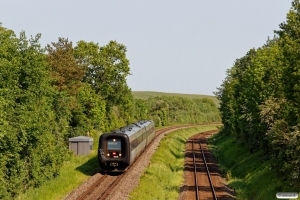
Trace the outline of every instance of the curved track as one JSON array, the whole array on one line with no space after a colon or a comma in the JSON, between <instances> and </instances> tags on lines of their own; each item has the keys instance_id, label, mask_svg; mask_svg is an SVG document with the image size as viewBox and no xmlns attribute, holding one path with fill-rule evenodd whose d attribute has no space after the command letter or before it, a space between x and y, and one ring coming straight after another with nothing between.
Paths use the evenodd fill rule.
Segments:
<instances>
[{"instance_id":1,"label":"curved track","mask_svg":"<svg viewBox=\"0 0 300 200\"><path fill-rule=\"evenodd\" d=\"M76 197L74 198L74 196L70 195L64 199L75 199L81 200L85 199L106 199L116 188L118 184L122 179L125 176L130 173L135 163L139 162L139 161L144 153L141 153L141 154L136 160L133 164L133 165L128 168L128 170L121 174L104 174L102 175L96 174L98 177L96 181L88 187L83 190L85 191L78 191ZM157 130L156 131L155 137L151 143L149 144L147 148L149 148L152 144L158 137L171 131L174 131L179 129L192 127L195 126L206 126L209 124L191 124L189 125L183 125L168 127ZM221 124L219 123L214 123L211 125L216 124Z\"/></svg>"}]
</instances>

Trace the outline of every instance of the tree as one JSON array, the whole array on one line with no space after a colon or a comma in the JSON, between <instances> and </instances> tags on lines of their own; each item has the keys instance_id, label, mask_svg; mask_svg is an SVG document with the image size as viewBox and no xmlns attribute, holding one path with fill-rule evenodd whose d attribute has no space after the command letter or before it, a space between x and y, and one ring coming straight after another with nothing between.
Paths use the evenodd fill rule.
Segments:
<instances>
[{"instance_id":1,"label":"tree","mask_svg":"<svg viewBox=\"0 0 300 200\"><path fill-rule=\"evenodd\" d=\"M292 3L292 8L288 13L286 22L280 24L280 30L274 32L279 35L280 41L279 39L279 44L282 50L283 55L282 60L283 64L282 83L285 92L285 97L289 100L292 105L293 109L290 109L288 123L293 126L300 123L300 116L299 118L300 110L300 86L299 82L300 78L300 55L298 50L300 47L300 4L299 0L294 0Z\"/></svg>"},{"instance_id":2,"label":"tree","mask_svg":"<svg viewBox=\"0 0 300 200\"><path fill-rule=\"evenodd\" d=\"M99 47L99 45L92 42L88 43L80 40L75 48L75 55L78 60L81 60L82 63L88 65L87 73L85 75L84 80L91 85L95 92L105 99L109 107L116 105L120 102L123 96L123 91L127 86L126 81L126 77L130 74L129 61L126 57L126 48L124 45L120 44L115 41L110 41L107 45L103 47Z\"/></svg>"},{"instance_id":3,"label":"tree","mask_svg":"<svg viewBox=\"0 0 300 200\"><path fill-rule=\"evenodd\" d=\"M243 57L237 60L234 65L230 70L225 80L216 93L217 97L221 100L220 109L224 126L223 132L234 135L238 140L250 147L250 151L254 149L263 149L266 157L272 159L272 163L278 174L285 174L290 183L295 186L299 186L300 171L299 162L300 150L300 135L299 131L300 117L300 89L299 85L300 75L300 56L299 52L300 46L300 0L293 0L292 7L287 16L287 21L280 25L280 31L274 31L279 35L270 40L268 39L267 43L260 48L251 50Z\"/></svg>"},{"instance_id":4,"label":"tree","mask_svg":"<svg viewBox=\"0 0 300 200\"><path fill-rule=\"evenodd\" d=\"M122 126L132 121L132 104L133 98L131 92L126 83L126 77L130 74L129 61L126 57L126 48L124 45L120 44L115 41L111 41L106 45L102 47L92 42L78 41L74 54L76 59L83 65L87 66L87 70L84 78L84 82L88 83L98 96L105 101L106 109L106 122L111 125L107 126L105 130L116 128L115 126Z\"/></svg>"},{"instance_id":5,"label":"tree","mask_svg":"<svg viewBox=\"0 0 300 200\"><path fill-rule=\"evenodd\" d=\"M46 48L48 52L47 60L51 67L51 75L54 80L54 84L57 90L61 92L62 91L67 91L69 94L74 95L78 92L78 90L81 86L81 82L84 76L86 70L86 66L82 64L79 60L75 59L74 54L74 50L72 46L72 42L67 41L69 39L59 38L57 43L51 42L52 46L48 44Z\"/></svg>"}]
</instances>

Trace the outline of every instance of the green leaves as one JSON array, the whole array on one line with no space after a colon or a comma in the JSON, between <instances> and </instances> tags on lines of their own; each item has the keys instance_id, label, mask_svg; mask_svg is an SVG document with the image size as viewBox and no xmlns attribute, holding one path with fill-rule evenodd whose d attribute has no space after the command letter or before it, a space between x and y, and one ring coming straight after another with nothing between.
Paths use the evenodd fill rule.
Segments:
<instances>
[{"instance_id":1,"label":"green leaves","mask_svg":"<svg viewBox=\"0 0 300 200\"><path fill-rule=\"evenodd\" d=\"M115 41L111 41L106 45L102 47L92 42L79 41L74 49L74 55L78 62L87 67L84 78L83 77L84 82L88 83L98 97L105 101L106 114L106 118L108 125L105 129L107 131L111 128L115 128L120 125L121 126L132 121L132 104L133 98L131 92L126 83L126 77L130 74L129 61L126 57L126 48L124 45L120 44Z\"/></svg>"},{"instance_id":2,"label":"green leaves","mask_svg":"<svg viewBox=\"0 0 300 200\"><path fill-rule=\"evenodd\" d=\"M81 85L81 82L84 76L86 70L86 66L76 59L74 55L74 50L72 46L72 42L69 42L68 39L60 38L57 43L52 42L52 46L48 44L46 48L48 52L47 60L52 69L51 74L54 80L54 84L57 90L61 92L61 91L65 91L72 95L76 94Z\"/></svg>"},{"instance_id":3,"label":"green leaves","mask_svg":"<svg viewBox=\"0 0 300 200\"><path fill-rule=\"evenodd\" d=\"M218 110L216 106L212 100L206 98L200 99L191 99L182 97L170 96L165 96L159 97L150 98L146 100L136 99L134 101L134 118L138 120L143 119L151 119L155 121L156 126L163 126L175 124L199 123L214 122L219 122L220 118Z\"/></svg>"},{"instance_id":4,"label":"green leaves","mask_svg":"<svg viewBox=\"0 0 300 200\"><path fill-rule=\"evenodd\" d=\"M300 89L299 85L300 77L300 7L300 0L294 0L292 4L293 6L287 15L287 22L280 24L280 31L275 31L278 35L272 40L268 40L266 44L260 48L256 49L251 49L242 59L237 59L234 65L228 72L226 79L216 93L217 97L221 100L220 109L224 126L223 132L227 134L232 134L243 143L248 145L250 149L263 149L268 156L273 158L274 165L279 173L284 171L290 182L299 187L300 173L298 162L300 151L300 138L299 134L300 120L300 111L299 107L300 103Z\"/></svg>"},{"instance_id":5,"label":"green leaves","mask_svg":"<svg viewBox=\"0 0 300 200\"><path fill-rule=\"evenodd\" d=\"M126 48L124 45L120 44L115 41L111 41L105 46L101 47L97 44L91 42L89 43L82 41L80 41L75 49L75 55L78 60L88 66L88 68L84 78L84 80L90 84L97 94L104 98L110 106L117 105L122 97L122 92L127 86L126 81L126 77L130 74L129 61L126 57Z\"/></svg>"},{"instance_id":6,"label":"green leaves","mask_svg":"<svg viewBox=\"0 0 300 200\"><path fill-rule=\"evenodd\" d=\"M0 124L0 152L1 168L0 181L2 186L1 193L6 197L15 195L32 185L36 185L49 178L53 177L57 172L51 171L52 167L47 163L51 162L56 166L62 166L62 160L57 158L67 150L59 141L54 133L56 128L55 115L52 109L52 100L53 90L50 84L49 70L43 50L38 42L40 35L28 40L24 32L20 33L20 38L17 38L12 31L0 27L0 100L1 115ZM43 162L42 158L47 159L47 162ZM57 155L51 157L47 155ZM51 141L53 145L49 145ZM56 148L60 148L59 152Z\"/></svg>"},{"instance_id":7,"label":"green leaves","mask_svg":"<svg viewBox=\"0 0 300 200\"><path fill-rule=\"evenodd\" d=\"M102 47L97 44L80 41L74 49L72 43L63 38L59 38L58 42L47 45L46 49L42 49L39 44L40 34L27 40L25 32L21 32L19 39L13 31L0 27L0 155L0 199L15 197L19 193L32 186L38 186L43 182L58 175L61 166L66 158L68 137L82 135L94 130L107 131L125 125L133 120L133 100L130 89L127 85L126 78L129 74L129 62L126 56L126 46L113 41Z\"/></svg>"}]
</instances>

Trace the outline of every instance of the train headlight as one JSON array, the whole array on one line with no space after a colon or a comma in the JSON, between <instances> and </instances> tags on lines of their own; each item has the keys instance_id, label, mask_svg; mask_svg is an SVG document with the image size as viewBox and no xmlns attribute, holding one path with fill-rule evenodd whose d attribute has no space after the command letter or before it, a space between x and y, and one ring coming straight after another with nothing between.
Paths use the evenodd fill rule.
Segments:
<instances>
[{"instance_id":1,"label":"train headlight","mask_svg":"<svg viewBox=\"0 0 300 200\"><path fill-rule=\"evenodd\" d=\"M108 156L110 156L109 152L107 155Z\"/></svg>"},{"instance_id":2,"label":"train headlight","mask_svg":"<svg viewBox=\"0 0 300 200\"><path fill-rule=\"evenodd\" d=\"M116 139L113 139L114 142L116 142Z\"/></svg>"},{"instance_id":3,"label":"train headlight","mask_svg":"<svg viewBox=\"0 0 300 200\"><path fill-rule=\"evenodd\" d=\"M120 152L119 154L120 158L122 155Z\"/></svg>"}]
</instances>

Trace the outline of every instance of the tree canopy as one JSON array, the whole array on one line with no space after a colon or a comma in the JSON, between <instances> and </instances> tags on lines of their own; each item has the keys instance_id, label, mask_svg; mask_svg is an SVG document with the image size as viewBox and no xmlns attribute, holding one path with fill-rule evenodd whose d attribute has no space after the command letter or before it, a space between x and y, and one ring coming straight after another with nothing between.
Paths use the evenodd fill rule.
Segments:
<instances>
[{"instance_id":1,"label":"tree canopy","mask_svg":"<svg viewBox=\"0 0 300 200\"><path fill-rule=\"evenodd\" d=\"M224 125L223 134L233 134L238 142L249 147L250 151L263 150L267 159L272 159L275 168L279 175L285 175L292 185L299 187L300 173L300 136L299 132L300 122L300 111L299 106L300 100L300 88L299 84L300 76L300 54L298 49L300 48L300 4L299 0L293 0L291 9L288 13L286 22L280 24L279 29L273 39L268 39L265 45L257 49L251 49L244 57L237 59L232 68L227 71L227 76L218 90L215 94L221 101L220 108L222 119Z\"/></svg>"}]
</instances>

